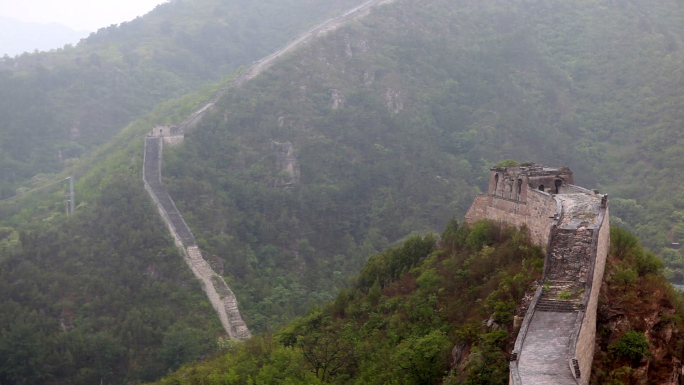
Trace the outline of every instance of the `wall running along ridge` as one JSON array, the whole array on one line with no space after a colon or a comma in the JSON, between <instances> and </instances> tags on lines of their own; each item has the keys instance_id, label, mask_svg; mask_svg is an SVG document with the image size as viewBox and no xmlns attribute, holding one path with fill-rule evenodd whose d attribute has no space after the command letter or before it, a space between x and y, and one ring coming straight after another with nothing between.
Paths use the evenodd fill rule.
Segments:
<instances>
[{"instance_id":1,"label":"wall running along ridge","mask_svg":"<svg viewBox=\"0 0 684 385\"><path fill-rule=\"evenodd\" d=\"M249 339L251 335L239 312L236 298L223 279L214 273L210 266L202 257L194 237L161 181L162 152L163 144L176 145L183 143L185 132L195 127L231 87L239 87L271 67L279 58L299 47L311 39L336 29L345 22L367 15L372 7L394 1L392 0L369 0L337 17L329 19L296 37L275 52L255 62L219 90L210 101L191 114L177 126L156 126L145 140L143 176L145 187L153 199L177 246L181 249L184 258L197 278L202 280L204 290L218 314L224 328L233 339Z\"/></svg>"},{"instance_id":2,"label":"wall running along ridge","mask_svg":"<svg viewBox=\"0 0 684 385\"><path fill-rule=\"evenodd\" d=\"M546 248L542 286L538 287L523 320L511 357L509 384L561 385L589 383L595 343L597 303L609 247L609 216L607 196L573 185L572 172L566 168L547 168L532 164L519 167L492 168L488 194L476 197L465 219L471 225L479 219L488 219L526 227L532 241Z\"/></svg>"},{"instance_id":3,"label":"wall running along ridge","mask_svg":"<svg viewBox=\"0 0 684 385\"><path fill-rule=\"evenodd\" d=\"M212 305L216 311L225 330L232 339L243 340L251 338L250 332L239 312L236 298L234 294L226 284L222 277L218 276L203 258L193 235L161 181L161 174L163 139L159 137L147 137L145 141L143 175L144 184L146 189L157 206L158 210L174 239L174 243L179 247L184 259L196 277L202 281L202 287Z\"/></svg>"},{"instance_id":4,"label":"wall running along ridge","mask_svg":"<svg viewBox=\"0 0 684 385\"><path fill-rule=\"evenodd\" d=\"M368 0L355 7L341 15L327 20L294 38L285 45L269 55L254 62L248 67L237 75L234 79L220 89L210 101L191 114L188 118L181 122L177 128L181 135L185 132L195 127L208 112L214 109L215 105L228 90L233 87L239 87L271 67L275 62L286 54L302 46L313 38L324 35L329 32L334 30L348 21L363 17L369 13L372 7L393 2L395 0Z\"/></svg>"}]
</instances>

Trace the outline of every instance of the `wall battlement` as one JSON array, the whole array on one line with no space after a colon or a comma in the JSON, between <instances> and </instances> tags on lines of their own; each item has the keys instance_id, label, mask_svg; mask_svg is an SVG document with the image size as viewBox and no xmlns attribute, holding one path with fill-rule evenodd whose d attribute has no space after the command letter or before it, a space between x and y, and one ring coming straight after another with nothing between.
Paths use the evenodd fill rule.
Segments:
<instances>
[{"instance_id":1,"label":"wall battlement","mask_svg":"<svg viewBox=\"0 0 684 385\"><path fill-rule=\"evenodd\" d=\"M488 194L476 197L464 220L471 224L480 219L489 219L527 228L532 241L546 248L543 278L543 286L538 287L525 316L512 353L510 368L510 384L542 384L546 385L585 384L589 383L593 358L598 298L609 247L609 217L607 195L573 185L573 174L567 167L551 168L530 164L517 167L491 169Z\"/></svg>"}]
</instances>

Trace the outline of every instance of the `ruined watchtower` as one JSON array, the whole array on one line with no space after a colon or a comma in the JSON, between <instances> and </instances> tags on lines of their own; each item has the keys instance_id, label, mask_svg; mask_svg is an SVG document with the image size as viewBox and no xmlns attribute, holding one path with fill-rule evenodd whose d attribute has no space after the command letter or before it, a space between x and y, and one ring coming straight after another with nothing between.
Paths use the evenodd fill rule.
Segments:
<instances>
[{"instance_id":1,"label":"ruined watchtower","mask_svg":"<svg viewBox=\"0 0 684 385\"><path fill-rule=\"evenodd\" d=\"M555 200L551 198L553 194L558 194L567 190L574 182L572 171L568 167L553 168L532 164L516 167L491 168L488 193L477 197L466 215L465 220L472 225L477 220L485 218L506 222L519 227L525 224L529 230L532 241L543 246L547 244L551 223L550 218L554 216L558 208Z\"/></svg>"},{"instance_id":2,"label":"ruined watchtower","mask_svg":"<svg viewBox=\"0 0 684 385\"><path fill-rule=\"evenodd\" d=\"M471 224L480 219L500 221L517 226L525 225L533 242L545 247L546 251L542 286L538 287L523 320L511 357L510 384L541 384L550 385L585 384L589 382L594 348L597 303L609 246L609 220L607 195L602 195L595 191L573 185L573 174L567 167L551 168L533 164L526 164L516 167L491 168L488 192L476 198L466 216L466 221Z\"/></svg>"},{"instance_id":3,"label":"ruined watchtower","mask_svg":"<svg viewBox=\"0 0 684 385\"><path fill-rule=\"evenodd\" d=\"M173 146L182 143L184 140L184 133L177 126L167 125L160 125L155 127L152 131L148 133L148 137L154 137L161 138L167 144Z\"/></svg>"}]
</instances>

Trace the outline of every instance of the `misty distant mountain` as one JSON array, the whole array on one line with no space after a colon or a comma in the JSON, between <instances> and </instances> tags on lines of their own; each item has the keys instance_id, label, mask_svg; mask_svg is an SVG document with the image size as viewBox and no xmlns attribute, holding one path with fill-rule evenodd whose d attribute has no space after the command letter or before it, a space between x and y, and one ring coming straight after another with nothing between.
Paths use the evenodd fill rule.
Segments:
<instances>
[{"instance_id":1,"label":"misty distant mountain","mask_svg":"<svg viewBox=\"0 0 684 385\"><path fill-rule=\"evenodd\" d=\"M81 39L88 36L90 32L86 31L76 31L62 25L54 23L49 24L29 23L12 18L0 16L0 56L6 54L13 56L26 52L32 52L36 49L43 51L62 47L66 44L75 44Z\"/></svg>"}]
</instances>

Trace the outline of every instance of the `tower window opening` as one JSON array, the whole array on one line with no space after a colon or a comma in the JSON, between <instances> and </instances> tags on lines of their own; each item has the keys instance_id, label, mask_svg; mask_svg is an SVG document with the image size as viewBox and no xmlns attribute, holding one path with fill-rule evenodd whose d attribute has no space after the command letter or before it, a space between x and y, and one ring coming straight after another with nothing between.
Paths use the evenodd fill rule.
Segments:
<instances>
[{"instance_id":1,"label":"tower window opening","mask_svg":"<svg viewBox=\"0 0 684 385\"><path fill-rule=\"evenodd\" d=\"M541 185L537 188L541 191L545 191L545 188L543 184Z\"/></svg>"},{"instance_id":2,"label":"tower window opening","mask_svg":"<svg viewBox=\"0 0 684 385\"><path fill-rule=\"evenodd\" d=\"M558 194L561 186L562 186L563 182L561 179L556 179L554 182L556 190L556 194Z\"/></svg>"},{"instance_id":3,"label":"tower window opening","mask_svg":"<svg viewBox=\"0 0 684 385\"><path fill-rule=\"evenodd\" d=\"M499 173L495 174L495 184L493 192L493 194L496 194L498 187L499 178L499 174L497 174Z\"/></svg>"}]
</instances>

